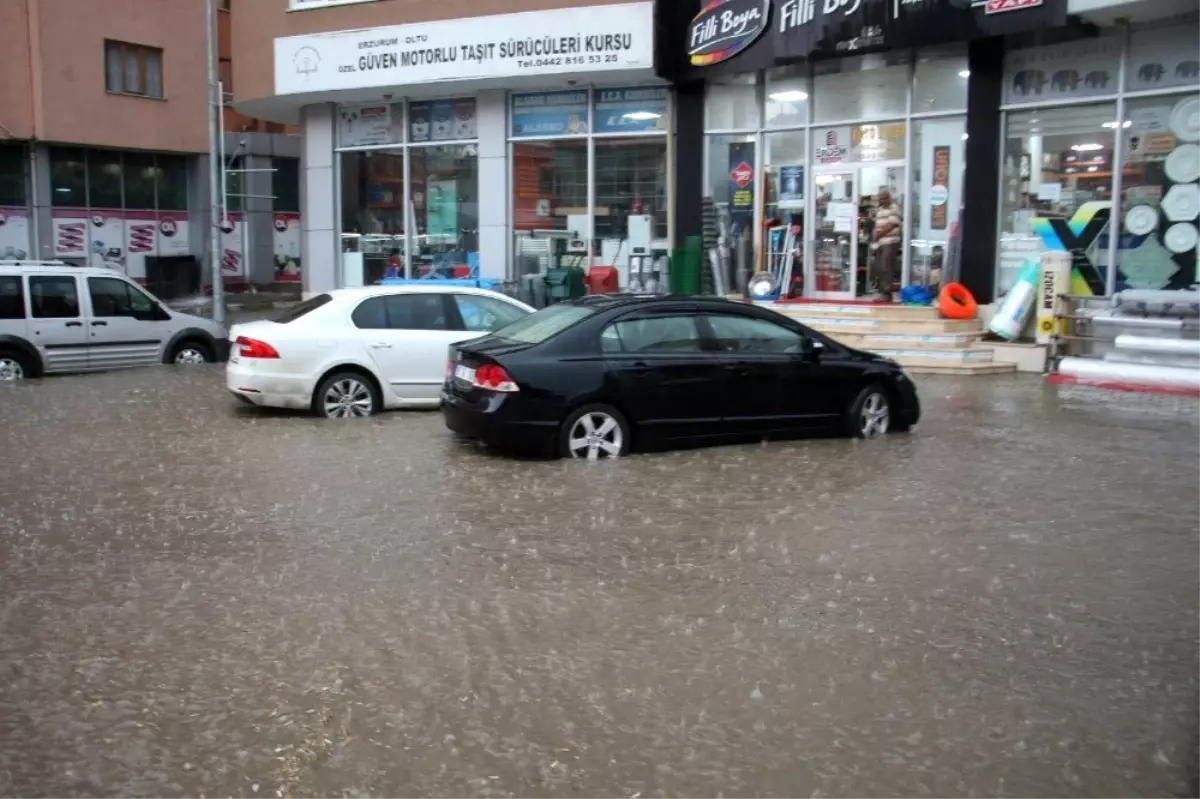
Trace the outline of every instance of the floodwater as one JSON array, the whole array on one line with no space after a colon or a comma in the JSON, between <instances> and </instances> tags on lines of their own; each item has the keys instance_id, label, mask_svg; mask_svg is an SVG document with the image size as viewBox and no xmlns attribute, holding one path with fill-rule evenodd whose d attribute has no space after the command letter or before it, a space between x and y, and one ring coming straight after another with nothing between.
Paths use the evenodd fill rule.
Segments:
<instances>
[{"instance_id":1,"label":"floodwater","mask_svg":"<svg viewBox=\"0 0 1200 799\"><path fill-rule=\"evenodd\" d=\"M0 795L870 796L931 795L1098 796L1196 795L1199 420L1194 406L1141 413L1137 404L1062 397L1035 377L920 380L926 419L913 433L875 441L818 440L705 449L598 463L508 460L450 438L436 413L396 413L340 424L238 407L225 392L219 367L59 377L0 390Z\"/></svg>"}]
</instances>

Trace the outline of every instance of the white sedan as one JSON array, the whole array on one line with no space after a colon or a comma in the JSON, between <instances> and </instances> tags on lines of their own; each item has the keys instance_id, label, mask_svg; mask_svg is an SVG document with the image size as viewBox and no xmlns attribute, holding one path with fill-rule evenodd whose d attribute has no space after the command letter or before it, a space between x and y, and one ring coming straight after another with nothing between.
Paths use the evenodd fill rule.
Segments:
<instances>
[{"instance_id":1,"label":"white sedan","mask_svg":"<svg viewBox=\"0 0 1200 799\"><path fill-rule=\"evenodd\" d=\"M253 405L311 410L315 415L331 418L363 417L390 408L436 408L440 403L440 392L445 376L449 345L484 335L533 312L533 308L505 295L477 288L410 284L335 290L312 297L272 321L258 321L234 325L228 333L232 345L226 372L227 388L240 399Z\"/></svg>"}]
</instances>

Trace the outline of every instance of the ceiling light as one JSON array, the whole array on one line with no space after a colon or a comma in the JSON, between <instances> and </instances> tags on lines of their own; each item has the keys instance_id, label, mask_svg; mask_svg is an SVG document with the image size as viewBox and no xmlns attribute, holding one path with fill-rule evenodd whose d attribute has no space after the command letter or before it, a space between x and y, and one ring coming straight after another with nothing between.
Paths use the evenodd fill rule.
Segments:
<instances>
[{"instance_id":1,"label":"ceiling light","mask_svg":"<svg viewBox=\"0 0 1200 799\"><path fill-rule=\"evenodd\" d=\"M1111 121L1102 123L1102 127L1109 129L1115 129L1118 127L1118 123L1115 121ZM1125 128L1129 128L1132 124L1130 120L1125 120L1119 127Z\"/></svg>"},{"instance_id":2,"label":"ceiling light","mask_svg":"<svg viewBox=\"0 0 1200 799\"><path fill-rule=\"evenodd\" d=\"M808 99L808 94L801 90L786 90L769 94L769 99L776 102L787 103L799 102Z\"/></svg>"},{"instance_id":3,"label":"ceiling light","mask_svg":"<svg viewBox=\"0 0 1200 799\"><path fill-rule=\"evenodd\" d=\"M965 79L970 77L970 70L965 69L958 72L959 77Z\"/></svg>"},{"instance_id":4,"label":"ceiling light","mask_svg":"<svg viewBox=\"0 0 1200 799\"><path fill-rule=\"evenodd\" d=\"M1098 167L1096 166L1091 166L1087 167L1087 172L1096 172L1098 171Z\"/></svg>"},{"instance_id":5,"label":"ceiling light","mask_svg":"<svg viewBox=\"0 0 1200 799\"><path fill-rule=\"evenodd\" d=\"M1040 129L1038 128L1031 128L1030 131L1032 133L1038 133Z\"/></svg>"},{"instance_id":6,"label":"ceiling light","mask_svg":"<svg viewBox=\"0 0 1200 799\"><path fill-rule=\"evenodd\" d=\"M1034 118L1029 120L1030 124L1037 124L1041 120L1037 118Z\"/></svg>"},{"instance_id":7,"label":"ceiling light","mask_svg":"<svg viewBox=\"0 0 1200 799\"><path fill-rule=\"evenodd\" d=\"M648 111L634 111L623 115L624 118L636 121L643 121L661 118L661 114Z\"/></svg>"},{"instance_id":8,"label":"ceiling light","mask_svg":"<svg viewBox=\"0 0 1200 799\"><path fill-rule=\"evenodd\" d=\"M1084 143L1082 144L1071 145L1071 149L1077 152L1087 152L1101 150L1103 149L1103 145L1096 143Z\"/></svg>"},{"instance_id":9,"label":"ceiling light","mask_svg":"<svg viewBox=\"0 0 1200 799\"><path fill-rule=\"evenodd\" d=\"M967 133L963 133L962 135L961 133L961 138L964 142L968 139L968 135Z\"/></svg>"}]
</instances>

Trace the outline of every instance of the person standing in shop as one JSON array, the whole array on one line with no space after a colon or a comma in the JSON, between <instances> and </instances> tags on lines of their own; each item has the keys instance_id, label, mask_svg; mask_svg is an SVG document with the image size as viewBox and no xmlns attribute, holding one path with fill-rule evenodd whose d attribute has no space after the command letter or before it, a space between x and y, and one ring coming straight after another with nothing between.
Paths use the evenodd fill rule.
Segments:
<instances>
[{"instance_id":1,"label":"person standing in shop","mask_svg":"<svg viewBox=\"0 0 1200 799\"><path fill-rule=\"evenodd\" d=\"M902 218L900 209L894 202L889 189L885 187L878 192L872 239L874 273L872 277L876 292L885 300L890 300L898 262L901 239Z\"/></svg>"}]
</instances>

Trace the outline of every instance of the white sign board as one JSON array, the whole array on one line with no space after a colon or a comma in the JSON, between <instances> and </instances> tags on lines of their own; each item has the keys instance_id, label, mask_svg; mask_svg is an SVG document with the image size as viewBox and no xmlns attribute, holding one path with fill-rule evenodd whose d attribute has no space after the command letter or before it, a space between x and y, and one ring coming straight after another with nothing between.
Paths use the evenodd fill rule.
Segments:
<instances>
[{"instance_id":1,"label":"white sign board","mask_svg":"<svg viewBox=\"0 0 1200 799\"><path fill-rule=\"evenodd\" d=\"M275 40L275 91L280 95L339 90L579 72L597 72L653 68L653 5L650 1L593 7L567 8L281 38Z\"/></svg>"},{"instance_id":2,"label":"white sign board","mask_svg":"<svg viewBox=\"0 0 1200 799\"><path fill-rule=\"evenodd\" d=\"M373 2L376 0L289 0L288 11L297 11L368 2Z\"/></svg>"}]
</instances>

